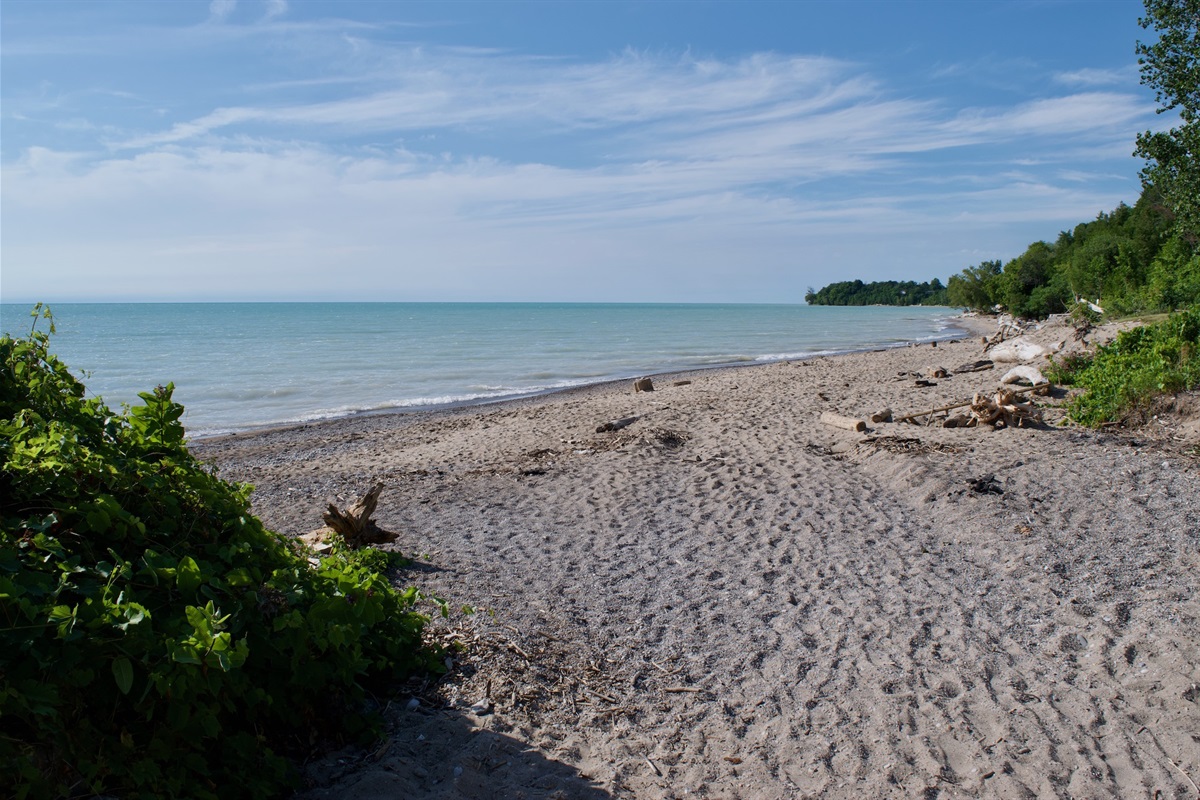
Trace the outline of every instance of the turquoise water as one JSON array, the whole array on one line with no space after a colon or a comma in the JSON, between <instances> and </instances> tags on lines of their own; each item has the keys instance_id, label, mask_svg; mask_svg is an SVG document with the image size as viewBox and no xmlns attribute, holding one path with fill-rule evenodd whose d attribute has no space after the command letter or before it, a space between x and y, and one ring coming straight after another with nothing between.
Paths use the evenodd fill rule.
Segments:
<instances>
[{"instance_id":1,"label":"turquoise water","mask_svg":"<svg viewBox=\"0 0 1200 800\"><path fill-rule=\"evenodd\" d=\"M58 330L51 348L111 406L135 402L137 393L173 381L176 398L188 408L183 421L190 435L199 436L281 423L309 421L369 411L413 409L505 398L659 372L795 358L944 338L960 333L951 326L955 310L943 308L841 308L782 305L328 303L185 303L177 304L62 304L52 306ZM25 333L30 323L28 306L0 304L0 325L6 333Z\"/></svg>"}]
</instances>

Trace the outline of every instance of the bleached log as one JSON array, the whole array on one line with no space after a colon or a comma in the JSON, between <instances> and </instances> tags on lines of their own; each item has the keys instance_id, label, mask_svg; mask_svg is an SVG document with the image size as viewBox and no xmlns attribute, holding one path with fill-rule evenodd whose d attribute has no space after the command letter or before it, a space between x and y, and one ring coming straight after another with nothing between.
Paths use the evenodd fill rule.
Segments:
<instances>
[{"instance_id":1,"label":"bleached log","mask_svg":"<svg viewBox=\"0 0 1200 800\"><path fill-rule=\"evenodd\" d=\"M863 420L859 419L842 416L831 412L822 412L820 416L820 421L824 424L843 429L852 431L861 432L866 429L866 424Z\"/></svg>"},{"instance_id":2,"label":"bleached log","mask_svg":"<svg viewBox=\"0 0 1200 800\"><path fill-rule=\"evenodd\" d=\"M998 344L989 351L989 355L993 361L1013 363L1026 362L1057 352L1062 349L1064 343L1060 342L1047 346L1041 345L1021 338L1017 338Z\"/></svg>"},{"instance_id":3,"label":"bleached log","mask_svg":"<svg viewBox=\"0 0 1200 800\"><path fill-rule=\"evenodd\" d=\"M1035 367L1031 365L1020 365L1009 370L1001 379L1001 384L1013 384L1021 381L1025 381L1032 386L1049 383L1048 379Z\"/></svg>"}]
</instances>

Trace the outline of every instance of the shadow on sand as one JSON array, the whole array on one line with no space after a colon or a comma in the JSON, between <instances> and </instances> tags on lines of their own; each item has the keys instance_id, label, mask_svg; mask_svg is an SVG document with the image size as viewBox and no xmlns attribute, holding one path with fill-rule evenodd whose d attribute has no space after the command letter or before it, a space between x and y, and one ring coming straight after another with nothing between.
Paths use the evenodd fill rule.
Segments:
<instances>
[{"instance_id":1,"label":"shadow on sand","mask_svg":"<svg viewBox=\"0 0 1200 800\"><path fill-rule=\"evenodd\" d=\"M500 721L494 716L477 717L464 710L429 709L421 708L388 712L389 734L372 751L344 750L304 766L304 777L308 787L295 795L295 800L394 800L398 798L529 798L579 798L583 800L609 800L611 795L572 767L548 757L535 746L494 729Z\"/></svg>"}]
</instances>

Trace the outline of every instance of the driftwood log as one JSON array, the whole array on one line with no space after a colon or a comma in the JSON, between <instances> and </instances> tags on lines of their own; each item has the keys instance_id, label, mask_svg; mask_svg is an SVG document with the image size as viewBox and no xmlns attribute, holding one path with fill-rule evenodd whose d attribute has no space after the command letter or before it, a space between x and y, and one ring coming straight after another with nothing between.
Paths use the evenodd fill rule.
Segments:
<instances>
[{"instance_id":1,"label":"driftwood log","mask_svg":"<svg viewBox=\"0 0 1200 800\"><path fill-rule=\"evenodd\" d=\"M381 529L371 518L377 506L379 496L383 488L383 484L376 484L345 511L338 509L334 504L330 503L322 517L327 527L316 530L298 538L318 553L330 549L329 540L330 534L338 534L351 548L360 548L367 545L392 543L398 538L398 534Z\"/></svg>"},{"instance_id":2,"label":"driftwood log","mask_svg":"<svg viewBox=\"0 0 1200 800\"><path fill-rule=\"evenodd\" d=\"M820 416L820 421L824 424L843 429L852 431L861 432L867 428L864 420L842 416L831 412L822 412Z\"/></svg>"},{"instance_id":3,"label":"driftwood log","mask_svg":"<svg viewBox=\"0 0 1200 800\"><path fill-rule=\"evenodd\" d=\"M641 417L637 416L632 416L607 422L600 425L595 429L597 433L618 431L636 422Z\"/></svg>"}]
</instances>

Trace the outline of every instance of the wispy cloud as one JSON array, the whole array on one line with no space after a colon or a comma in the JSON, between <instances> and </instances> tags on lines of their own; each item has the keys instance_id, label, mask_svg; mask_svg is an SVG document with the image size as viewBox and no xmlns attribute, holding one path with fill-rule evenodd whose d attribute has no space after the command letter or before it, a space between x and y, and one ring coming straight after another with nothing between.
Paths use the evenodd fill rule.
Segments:
<instances>
[{"instance_id":1,"label":"wispy cloud","mask_svg":"<svg viewBox=\"0 0 1200 800\"><path fill-rule=\"evenodd\" d=\"M1136 83L1137 69L1133 66L1122 69L1105 69L1087 68L1057 73L1053 76L1053 80L1057 83L1073 87L1089 87L1128 85Z\"/></svg>"},{"instance_id":2,"label":"wispy cloud","mask_svg":"<svg viewBox=\"0 0 1200 800\"><path fill-rule=\"evenodd\" d=\"M269 21L282 16L286 14L288 10L288 5L287 0L267 0L266 7L263 17L263 21Z\"/></svg>"},{"instance_id":3,"label":"wispy cloud","mask_svg":"<svg viewBox=\"0 0 1200 800\"><path fill-rule=\"evenodd\" d=\"M130 274L128 264L171 264L167 279L144 266L145 280L185 280L189 269L267 284L282 269L311 275L316 286L323 270L374 283L394 297L419 284L433 296L454 297L456 279L487 296L502 297L519 273L525 296L586 298L605 283L657 281L658 298L689 278L684 264L704 265L712 279L736 285L741 263L764 258L780 276L798 262L906 265L946 277L975 239L1027 239L1027 231L1084 220L1136 192L1134 169L1121 178L1134 132L1154 122L1153 105L1103 70L1077 70L1042 80L1039 91L960 100L965 93L916 93L876 67L847 59L767 52L725 58L628 50L598 58L536 56L494 48L418 45L362 23L297 21L283 0L265 3L257 20L232 0L213 0L208 21L175 33L175 44L202 50L268 42L286 67L231 78L150 112L142 90L117 89L146 108L119 116L120 130L75 94L60 102L55 123L77 135L70 147L37 140L5 163L4 207L7 261L68 273L73 262ZM55 242L52 220L71 219L78 246ZM1019 59L975 71L1001 76Z\"/></svg>"},{"instance_id":4,"label":"wispy cloud","mask_svg":"<svg viewBox=\"0 0 1200 800\"><path fill-rule=\"evenodd\" d=\"M209 7L209 22L220 23L226 21L234 11L237 5L237 0L211 0Z\"/></svg>"}]
</instances>

